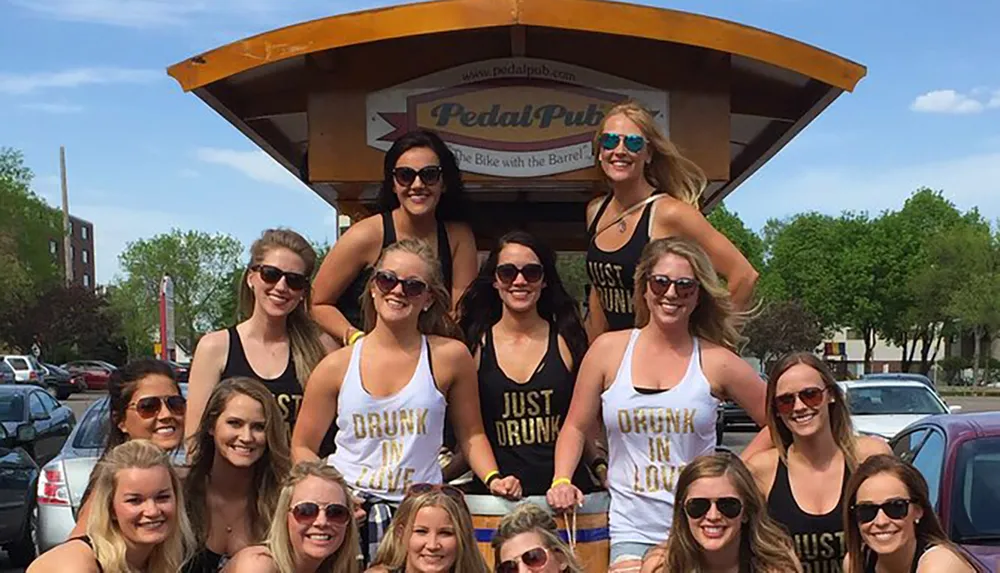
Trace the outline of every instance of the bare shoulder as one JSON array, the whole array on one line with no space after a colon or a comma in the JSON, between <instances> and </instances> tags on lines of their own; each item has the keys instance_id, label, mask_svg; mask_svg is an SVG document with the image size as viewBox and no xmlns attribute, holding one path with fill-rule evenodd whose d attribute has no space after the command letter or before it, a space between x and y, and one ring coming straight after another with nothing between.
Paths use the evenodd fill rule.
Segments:
<instances>
[{"instance_id":1,"label":"bare shoulder","mask_svg":"<svg viewBox=\"0 0 1000 573\"><path fill-rule=\"evenodd\" d=\"M697 215L701 216L700 211L694 207L675 198L665 193L660 193L658 199L654 203L654 220L659 223L675 226L686 218Z\"/></svg>"},{"instance_id":2,"label":"bare shoulder","mask_svg":"<svg viewBox=\"0 0 1000 573\"><path fill-rule=\"evenodd\" d=\"M707 340L699 339L702 362L702 366L711 379L728 380L734 378L754 378L761 379L750 364L730 349Z\"/></svg>"},{"instance_id":3,"label":"bare shoulder","mask_svg":"<svg viewBox=\"0 0 1000 573\"><path fill-rule=\"evenodd\" d=\"M336 241L330 250L330 254L339 247L353 249L375 247L380 247L382 242L382 218L380 214L376 214L365 218L349 226L342 236Z\"/></svg>"},{"instance_id":4,"label":"bare shoulder","mask_svg":"<svg viewBox=\"0 0 1000 573\"><path fill-rule=\"evenodd\" d=\"M228 330L217 330L204 335L199 340L196 347L196 353L201 355L200 358L212 358L224 356L228 353L229 347L229 334Z\"/></svg>"},{"instance_id":5,"label":"bare shoulder","mask_svg":"<svg viewBox=\"0 0 1000 573\"><path fill-rule=\"evenodd\" d=\"M95 554L91 548L81 541L75 541L62 544L48 551L31 563L26 572L31 573L97 573L99 569Z\"/></svg>"},{"instance_id":6,"label":"bare shoulder","mask_svg":"<svg viewBox=\"0 0 1000 573\"><path fill-rule=\"evenodd\" d=\"M333 384L338 386L345 376L353 351L353 346L346 346L333 351L326 355L317 365L310 376L309 383L311 383L315 380L325 384Z\"/></svg>"},{"instance_id":7,"label":"bare shoulder","mask_svg":"<svg viewBox=\"0 0 1000 573\"><path fill-rule=\"evenodd\" d=\"M779 455L777 449L771 448L766 450L759 452L746 461L746 465L755 479L765 499L769 493L775 477L779 460Z\"/></svg>"},{"instance_id":8,"label":"bare shoulder","mask_svg":"<svg viewBox=\"0 0 1000 573\"><path fill-rule=\"evenodd\" d=\"M365 573L389 573L389 569L384 566L379 565L370 568L365 571Z\"/></svg>"},{"instance_id":9,"label":"bare shoulder","mask_svg":"<svg viewBox=\"0 0 1000 573\"><path fill-rule=\"evenodd\" d=\"M266 547L258 545L248 547L236 553L223 569L223 573L278 573L278 568Z\"/></svg>"},{"instance_id":10,"label":"bare shoulder","mask_svg":"<svg viewBox=\"0 0 1000 573\"><path fill-rule=\"evenodd\" d=\"M588 356L596 356L610 362L619 362L631 337L631 330L627 329L626 330L606 332L597 337L591 345L587 353Z\"/></svg>"},{"instance_id":11,"label":"bare shoulder","mask_svg":"<svg viewBox=\"0 0 1000 573\"><path fill-rule=\"evenodd\" d=\"M858 463L864 462L869 457L881 454L892 454L892 451L887 441L881 437L869 436L860 436L857 441Z\"/></svg>"},{"instance_id":12,"label":"bare shoulder","mask_svg":"<svg viewBox=\"0 0 1000 573\"><path fill-rule=\"evenodd\" d=\"M596 216L601 204L606 200L607 195L602 194L591 199L588 203L586 209L586 222L588 226L592 224L594 219Z\"/></svg>"},{"instance_id":13,"label":"bare shoulder","mask_svg":"<svg viewBox=\"0 0 1000 573\"><path fill-rule=\"evenodd\" d=\"M473 231L468 223L460 221L449 221L445 223L446 231L453 245L462 242L473 241L475 240Z\"/></svg>"},{"instance_id":14,"label":"bare shoulder","mask_svg":"<svg viewBox=\"0 0 1000 573\"><path fill-rule=\"evenodd\" d=\"M440 361L449 362L467 360L471 360L471 355L465 344L455 339L447 337L435 335L429 335L428 338L432 355L436 363L440 358Z\"/></svg>"},{"instance_id":15,"label":"bare shoulder","mask_svg":"<svg viewBox=\"0 0 1000 573\"><path fill-rule=\"evenodd\" d=\"M945 571L956 573L974 572L973 568L951 548L946 546L940 546L927 550L921 557L918 562L917 573L935 573L941 571Z\"/></svg>"}]
</instances>

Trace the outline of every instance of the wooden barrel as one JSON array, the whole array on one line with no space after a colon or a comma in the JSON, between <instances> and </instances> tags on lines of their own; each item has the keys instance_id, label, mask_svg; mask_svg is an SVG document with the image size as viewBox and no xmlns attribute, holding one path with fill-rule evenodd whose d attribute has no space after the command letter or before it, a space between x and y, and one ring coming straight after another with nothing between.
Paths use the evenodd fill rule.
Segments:
<instances>
[{"instance_id":1,"label":"wooden barrel","mask_svg":"<svg viewBox=\"0 0 1000 573\"><path fill-rule=\"evenodd\" d=\"M586 495L583 506L578 508L576 514L576 556L588 573L606 573L609 565L609 549L610 543L607 514L610 500L608 492L597 492ZM528 497L519 502L511 502L495 496L483 495L467 495L466 499L471 512L478 548L492 570L494 563L494 554L490 543L502 518L520 503L531 502L552 513L544 496L536 496ZM560 534L564 540L568 539L567 525L572 521L556 515L556 521L560 528Z\"/></svg>"}]
</instances>

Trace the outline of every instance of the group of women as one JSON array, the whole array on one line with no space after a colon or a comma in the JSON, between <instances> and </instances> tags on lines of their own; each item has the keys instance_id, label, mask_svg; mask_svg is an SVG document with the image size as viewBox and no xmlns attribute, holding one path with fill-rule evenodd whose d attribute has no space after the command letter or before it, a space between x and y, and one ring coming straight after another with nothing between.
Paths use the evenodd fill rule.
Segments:
<instances>
[{"instance_id":1,"label":"group of women","mask_svg":"<svg viewBox=\"0 0 1000 573\"><path fill-rule=\"evenodd\" d=\"M697 205L706 177L671 144L644 108L625 102L605 115L594 148L611 192L589 204L587 270L592 286L586 320L559 278L553 251L526 232L513 231L500 239L480 266L472 230L464 222L463 186L456 159L436 134L422 130L402 136L386 154L379 214L356 223L336 242L315 274L316 254L301 236L289 230L267 230L255 244L240 286L243 323L202 337L194 356L186 400L166 364L144 359L117 371L110 385L108 448L95 469L70 540L37 560L31 573L64 570L230 572L281 571L488 572L478 547L465 494L491 494L512 500L546 495L548 509L525 503L504 518L492 539L496 572L583 570L559 535L550 512L572 512L590 491L609 489L610 568L614 571L808 571L895 572L969 566L941 533L919 474L890 456L884 442L854 436L842 395L825 366L809 354L782 359L766 385L736 351L757 273L734 246L705 220ZM733 399L765 428L739 457L716 452L715 421L719 403ZM459 489L446 482L471 471L473 479ZM186 461L171 460L186 437Z\"/></svg>"}]
</instances>

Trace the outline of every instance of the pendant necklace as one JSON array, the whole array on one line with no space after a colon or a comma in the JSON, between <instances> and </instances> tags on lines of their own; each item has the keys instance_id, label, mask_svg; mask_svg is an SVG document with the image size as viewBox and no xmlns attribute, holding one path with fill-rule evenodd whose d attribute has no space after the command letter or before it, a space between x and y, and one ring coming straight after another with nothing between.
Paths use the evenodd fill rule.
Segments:
<instances>
[{"instance_id":1,"label":"pendant necklace","mask_svg":"<svg viewBox=\"0 0 1000 573\"><path fill-rule=\"evenodd\" d=\"M627 229L627 225L624 219L624 218L619 221L617 226L620 233L625 233Z\"/></svg>"}]
</instances>

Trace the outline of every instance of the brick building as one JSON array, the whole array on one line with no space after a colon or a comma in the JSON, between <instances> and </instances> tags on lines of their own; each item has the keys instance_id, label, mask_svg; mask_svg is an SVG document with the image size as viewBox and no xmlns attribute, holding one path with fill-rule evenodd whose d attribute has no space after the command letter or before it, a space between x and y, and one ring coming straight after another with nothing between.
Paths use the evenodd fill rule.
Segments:
<instances>
[{"instance_id":1,"label":"brick building","mask_svg":"<svg viewBox=\"0 0 1000 573\"><path fill-rule=\"evenodd\" d=\"M71 215L69 219L70 223L70 245L72 261L72 283L90 289L95 288L94 251L93 223ZM63 242L60 237L52 237L49 242L50 253L59 261L60 268L64 268Z\"/></svg>"}]
</instances>

